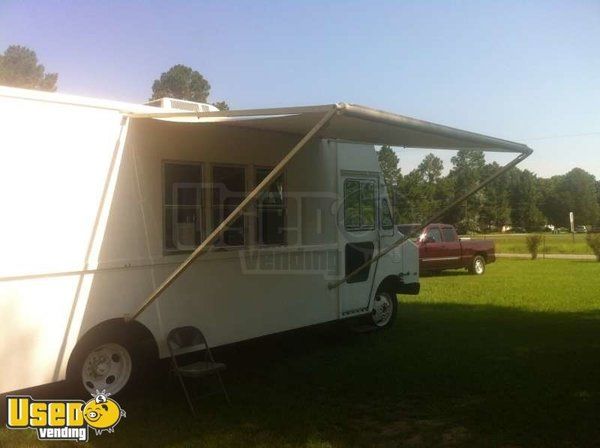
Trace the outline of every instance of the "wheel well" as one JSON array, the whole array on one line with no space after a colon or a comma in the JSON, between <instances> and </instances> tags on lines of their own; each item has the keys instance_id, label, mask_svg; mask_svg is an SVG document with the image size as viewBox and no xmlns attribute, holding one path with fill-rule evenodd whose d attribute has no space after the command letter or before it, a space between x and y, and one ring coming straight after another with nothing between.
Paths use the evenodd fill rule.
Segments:
<instances>
[{"instance_id":1,"label":"wheel well","mask_svg":"<svg viewBox=\"0 0 600 448\"><path fill-rule=\"evenodd\" d=\"M71 372L78 359L80 352L100 344L108 342L118 342L123 343L133 350L143 350L146 356L152 359L158 359L158 346L153 335L147 327L139 322L134 320L126 322L123 318L114 318L100 323L88 330L78 341L70 356L67 368L67 372Z\"/></svg>"},{"instance_id":2,"label":"wheel well","mask_svg":"<svg viewBox=\"0 0 600 448\"><path fill-rule=\"evenodd\" d=\"M474 258L475 256L479 256L483 257L484 260L487 264L487 254L484 252L479 252L475 253Z\"/></svg>"},{"instance_id":3,"label":"wheel well","mask_svg":"<svg viewBox=\"0 0 600 448\"><path fill-rule=\"evenodd\" d=\"M377 288L377 292L384 291L390 292L396 294L400 291L401 281L397 275L389 275L382 280Z\"/></svg>"}]
</instances>

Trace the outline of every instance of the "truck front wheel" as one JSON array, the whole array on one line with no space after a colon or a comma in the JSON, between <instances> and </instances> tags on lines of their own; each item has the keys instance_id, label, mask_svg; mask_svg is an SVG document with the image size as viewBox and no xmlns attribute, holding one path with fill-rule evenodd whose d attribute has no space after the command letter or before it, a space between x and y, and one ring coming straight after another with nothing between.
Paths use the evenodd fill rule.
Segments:
<instances>
[{"instance_id":1,"label":"truck front wheel","mask_svg":"<svg viewBox=\"0 0 600 448\"><path fill-rule=\"evenodd\" d=\"M470 267L469 268L469 272L474 275L480 275L484 274L486 265L484 257L480 255L476 255L473 259Z\"/></svg>"},{"instance_id":2,"label":"truck front wheel","mask_svg":"<svg viewBox=\"0 0 600 448\"><path fill-rule=\"evenodd\" d=\"M397 299L395 294L392 294L386 291L380 291L375 295L373 307L370 317L372 325L380 329L386 328L392 325L397 311L398 304Z\"/></svg>"}]
</instances>

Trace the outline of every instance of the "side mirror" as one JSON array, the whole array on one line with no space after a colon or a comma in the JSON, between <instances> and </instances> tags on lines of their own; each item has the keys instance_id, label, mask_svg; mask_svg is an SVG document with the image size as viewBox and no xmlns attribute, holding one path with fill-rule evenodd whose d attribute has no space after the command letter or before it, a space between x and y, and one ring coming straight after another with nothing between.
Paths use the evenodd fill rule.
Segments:
<instances>
[{"instance_id":1,"label":"side mirror","mask_svg":"<svg viewBox=\"0 0 600 448\"><path fill-rule=\"evenodd\" d=\"M424 241L426 243L435 243L436 241L433 237L429 236L427 236Z\"/></svg>"}]
</instances>

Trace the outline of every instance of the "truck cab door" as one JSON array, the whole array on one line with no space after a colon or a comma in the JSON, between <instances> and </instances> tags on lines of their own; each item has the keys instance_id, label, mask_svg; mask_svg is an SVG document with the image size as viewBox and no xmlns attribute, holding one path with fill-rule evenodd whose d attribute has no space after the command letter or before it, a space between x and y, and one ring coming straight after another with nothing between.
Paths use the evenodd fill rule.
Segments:
<instances>
[{"instance_id":1,"label":"truck cab door","mask_svg":"<svg viewBox=\"0 0 600 448\"><path fill-rule=\"evenodd\" d=\"M445 245L442 240L442 236L440 228L436 224L428 227L422 236L419 245L419 250L420 266L422 271L433 271L445 269L447 264L445 259Z\"/></svg>"},{"instance_id":2,"label":"truck cab door","mask_svg":"<svg viewBox=\"0 0 600 448\"><path fill-rule=\"evenodd\" d=\"M444 249L446 261L448 268L455 269L463 267L461 258L462 254L461 248L461 244L455 229L450 226L442 226L442 239L444 243L445 248Z\"/></svg>"},{"instance_id":3,"label":"truck cab door","mask_svg":"<svg viewBox=\"0 0 600 448\"><path fill-rule=\"evenodd\" d=\"M340 189L343 199L338 215L338 241L340 253L340 261L341 275L346 276L371 259L379 249L378 220L379 181L378 176L365 172L346 172L340 176ZM341 312L343 316L367 312L374 276L375 264L372 264L340 286Z\"/></svg>"}]
</instances>

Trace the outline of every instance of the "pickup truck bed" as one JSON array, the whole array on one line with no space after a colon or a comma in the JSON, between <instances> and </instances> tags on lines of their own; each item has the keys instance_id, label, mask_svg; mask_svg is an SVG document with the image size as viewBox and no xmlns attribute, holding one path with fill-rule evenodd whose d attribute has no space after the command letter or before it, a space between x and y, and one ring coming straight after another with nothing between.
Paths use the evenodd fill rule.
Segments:
<instances>
[{"instance_id":1,"label":"pickup truck bed","mask_svg":"<svg viewBox=\"0 0 600 448\"><path fill-rule=\"evenodd\" d=\"M495 242L488 240L476 240L459 238L453 226L446 224L432 224L425 228L418 240L420 268L421 272L435 272L447 269L454 269L467 268L471 274L480 275L484 273L486 265L495 261Z\"/></svg>"}]
</instances>

